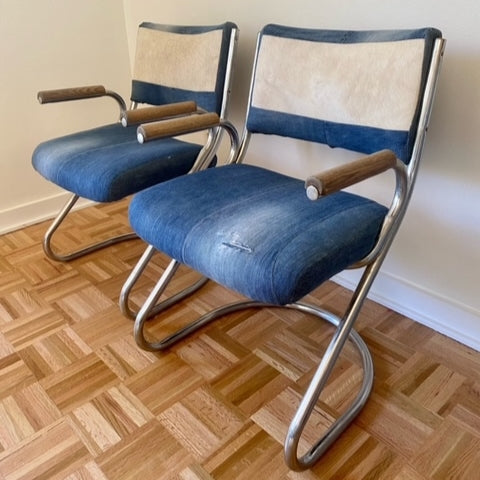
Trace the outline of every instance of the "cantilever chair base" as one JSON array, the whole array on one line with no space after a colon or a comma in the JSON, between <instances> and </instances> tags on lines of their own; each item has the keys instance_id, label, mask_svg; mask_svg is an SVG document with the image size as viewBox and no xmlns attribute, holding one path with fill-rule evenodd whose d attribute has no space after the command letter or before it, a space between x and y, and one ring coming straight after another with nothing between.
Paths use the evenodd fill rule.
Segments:
<instances>
[{"instance_id":1,"label":"cantilever chair base","mask_svg":"<svg viewBox=\"0 0 480 480\"><path fill-rule=\"evenodd\" d=\"M151 259L156 250L149 245L132 271L123 286L120 294L119 305L122 312L125 316L133 320L138 316L139 312L135 311L130 308L130 297L132 290L141 276ZM191 285L180 291L163 301L151 306L148 311L146 319L150 318L156 315L189 296L205 285L208 281L207 277L202 277Z\"/></svg>"},{"instance_id":2,"label":"cantilever chair base","mask_svg":"<svg viewBox=\"0 0 480 480\"><path fill-rule=\"evenodd\" d=\"M284 446L284 454L287 465L293 470L299 471L312 467L332 444L351 423L365 405L373 386L374 371L372 358L367 346L353 327L368 289L380 265L380 259L366 269L343 319L328 311L317 306L301 302L296 302L282 306L247 300L225 305L206 313L190 323L158 341L152 342L148 340L144 332L145 322L158 313L181 300L185 295L157 303L164 290L173 278L180 264L176 260L172 260L151 292L135 319L134 334L136 342L142 349L150 351L163 351L208 324L226 315L242 310L256 308L284 308L296 310L309 314L326 321L336 327L336 331L290 424ZM316 443L302 456L298 457L298 445L303 431L322 391L326 384L346 340L350 339L360 354L364 374L362 384L354 400ZM143 266L132 273L127 283L131 286L131 281L137 279L153 254L153 247L149 247L139 263ZM195 290L188 292L191 294L203 285L207 279L202 279Z\"/></svg>"},{"instance_id":3,"label":"cantilever chair base","mask_svg":"<svg viewBox=\"0 0 480 480\"><path fill-rule=\"evenodd\" d=\"M55 252L52 246L52 239L54 234L58 229L79 198L79 195L73 194L54 220L45 234L43 244L43 248L46 255L51 259L56 261L67 262L111 245L121 242L138 238L138 236L133 232L118 235L69 253L59 253Z\"/></svg>"}]
</instances>

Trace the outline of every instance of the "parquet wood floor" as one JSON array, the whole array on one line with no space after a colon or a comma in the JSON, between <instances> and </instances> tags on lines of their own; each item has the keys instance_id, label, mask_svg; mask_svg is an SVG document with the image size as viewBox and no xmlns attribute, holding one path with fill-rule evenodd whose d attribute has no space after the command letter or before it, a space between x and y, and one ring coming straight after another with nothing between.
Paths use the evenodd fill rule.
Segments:
<instances>
[{"instance_id":1,"label":"parquet wood floor","mask_svg":"<svg viewBox=\"0 0 480 480\"><path fill-rule=\"evenodd\" d=\"M41 223L0 237L0 476L1 480L26 479L171 479L195 480L218 479L299 479L380 480L480 479L480 354L373 302L366 302L357 327L373 353L376 372L374 392L360 416L315 468L302 474L289 471L283 463L283 437L296 404L328 340L332 328L298 312L278 310L243 311L222 319L161 355L138 350L132 338L132 322L121 315L117 306L118 291L145 246L137 239L66 264L48 261L42 252L41 241L46 225ZM351 397L362 376L353 349L347 347L307 429L305 442L316 437ZM56 239L63 249L117 231L128 230L125 201L115 205L92 206L74 214L66 232ZM219 303L236 299L235 295L212 283L187 301L171 309L162 320L154 319L148 327L152 335L160 335ZM347 290L328 282L309 299L339 313L349 299ZM133 298L140 303L167 260L159 255ZM190 283L195 274L183 268L177 282Z\"/></svg>"}]
</instances>

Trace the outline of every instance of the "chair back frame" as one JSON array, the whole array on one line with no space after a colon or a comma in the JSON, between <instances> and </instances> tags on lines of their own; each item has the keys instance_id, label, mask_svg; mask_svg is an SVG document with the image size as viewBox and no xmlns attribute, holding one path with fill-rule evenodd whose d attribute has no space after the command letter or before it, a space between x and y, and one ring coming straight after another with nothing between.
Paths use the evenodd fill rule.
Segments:
<instances>
[{"instance_id":1,"label":"chair back frame","mask_svg":"<svg viewBox=\"0 0 480 480\"><path fill-rule=\"evenodd\" d=\"M222 122L227 118L232 88L232 84L234 69L234 56L238 41L239 29L228 21L224 26L230 30L230 35L227 43L226 56L227 59L223 79L222 101L218 113ZM222 128L209 129L207 140L190 172L194 172L202 169L210 163L221 141L223 130ZM130 104L130 109L133 110L139 107L140 103L138 101L132 100ZM174 27L174 30L181 31L188 27ZM199 29L193 30L199 32L203 30ZM192 31L193 26L187 28ZM229 158L233 158L233 153ZM236 144L234 148L238 148ZM143 25L142 23L139 28Z\"/></svg>"}]
</instances>

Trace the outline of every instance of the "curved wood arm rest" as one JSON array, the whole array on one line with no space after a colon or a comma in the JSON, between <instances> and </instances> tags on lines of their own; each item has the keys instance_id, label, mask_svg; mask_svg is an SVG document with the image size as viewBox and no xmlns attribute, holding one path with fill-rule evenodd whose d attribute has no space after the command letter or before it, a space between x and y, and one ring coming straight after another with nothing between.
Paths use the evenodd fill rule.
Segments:
<instances>
[{"instance_id":1,"label":"curved wood arm rest","mask_svg":"<svg viewBox=\"0 0 480 480\"><path fill-rule=\"evenodd\" d=\"M139 108L132 110L126 111L122 116L121 122L124 127L132 125L139 124L161 120L170 117L189 114L196 112L197 108L196 102L192 101L186 101L184 102L180 102L157 106L152 106Z\"/></svg>"},{"instance_id":2,"label":"curved wood arm rest","mask_svg":"<svg viewBox=\"0 0 480 480\"><path fill-rule=\"evenodd\" d=\"M330 169L308 178L305 183L308 198L315 201L318 197L327 195L347 187L390 169L395 167L397 160L395 154L389 150L383 150L346 164Z\"/></svg>"},{"instance_id":3,"label":"curved wood arm rest","mask_svg":"<svg viewBox=\"0 0 480 480\"><path fill-rule=\"evenodd\" d=\"M137 128L137 138L140 143L156 139L184 134L219 126L220 119L217 113L203 113L201 114L195 114L188 116L160 121L142 125Z\"/></svg>"},{"instance_id":4,"label":"curved wood arm rest","mask_svg":"<svg viewBox=\"0 0 480 480\"><path fill-rule=\"evenodd\" d=\"M105 96L107 92L104 86L100 85L96 85L94 86L88 86L40 91L38 92L37 97L40 104L83 99Z\"/></svg>"}]
</instances>

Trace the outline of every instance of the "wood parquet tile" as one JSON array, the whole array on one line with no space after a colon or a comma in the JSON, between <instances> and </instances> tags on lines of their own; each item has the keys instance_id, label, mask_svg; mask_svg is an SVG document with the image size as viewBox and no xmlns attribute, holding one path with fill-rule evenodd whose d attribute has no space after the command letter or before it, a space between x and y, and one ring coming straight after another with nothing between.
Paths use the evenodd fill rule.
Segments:
<instances>
[{"instance_id":1,"label":"wood parquet tile","mask_svg":"<svg viewBox=\"0 0 480 480\"><path fill-rule=\"evenodd\" d=\"M332 327L293 310L269 309L236 312L208 326L162 354L140 351L133 339L132 322L122 316L117 305L120 288L145 247L140 240L126 242L66 264L52 262L44 256L41 245L45 223L0 236L0 480L55 479L84 480L153 479L209 480L274 479L297 480L474 480L480 477L480 354L376 303L367 301L356 327L372 351L375 367L375 388L366 406L356 420L313 469L300 473L289 471L283 460L283 440L291 417L332 333ZM347 344L306 429L300 448L305 449L339 414L354 395L363 376L355 350ZM74 213L57 239L58 247L66 249L128 229L125 201L110 205L94 206ZM149 323L146 330L153 336L162 336L219 304L237 300L239 296L210 282L198 293ZM350 300L348 291L329 281L307 299L339 314ZM140 305L169 260L158 254L131 298L134 306ZM188 285L197 277L195 273L182 267L172 289Z\"/></svg>"}]
</instances>

